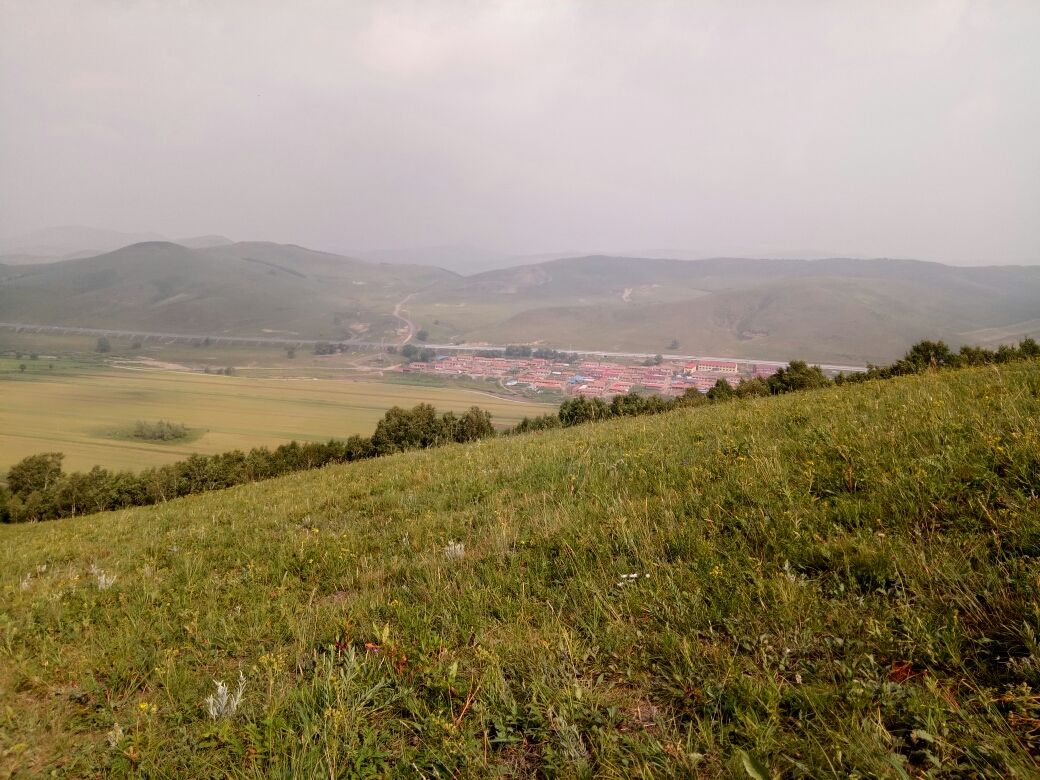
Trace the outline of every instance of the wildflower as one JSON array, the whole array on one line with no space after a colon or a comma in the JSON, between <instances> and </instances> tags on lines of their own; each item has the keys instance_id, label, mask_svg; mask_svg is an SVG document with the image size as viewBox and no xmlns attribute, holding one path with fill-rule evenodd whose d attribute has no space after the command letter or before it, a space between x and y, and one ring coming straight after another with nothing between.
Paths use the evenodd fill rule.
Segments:
<instances>
[{"instance_id":1,"label":"wildflower","mask_svg":"<svg viewBox=\"0 0 1040 780\"><path fill-rule=\"evenodd\" d=\"M620 587L636 580L641 576L646 579L650 576L649 573L640 575L639 573L630 573L628 574L622 574L620 581L616 585Z\"/></svg>"},{"instance_id":2,"label":"wildflower","mask_svg":"<svg viewBox=\"0 0 1040 780\"><path fill-rule=\"evenodd\" d=\"M110 748L115 749L119 743L124 739L124 732L119 723L115 723L113 727L105 734Z\"/></svg>"},{"instance_id":3,"label":"wildflower","mask_svg":"<svg viewBox=\"0 0 1040 780\"><path fill-rule=\"evenodd\" d=\"M465 546L462 542L452 541L444 548L444 556L450 560L458 560L465 556Z\"/></svg>"},{"instance_id":4,"label":"wildflower","mask_svg":"<svg viewBox=\"0 0 1040 780\"><path fill-rule=\"evenodd\" d=\"M31 582L31 575L27 574L21 579L19 588L24 591L29 589Z\"/></svg>"},{"instance_id":5,"label":"wildflower","mask_svg":"<svg viewBox=\"0 0 1040 780\"><path fill-rule=\"evenodd\" d=\"M232 717L236 712L243 698L245 683L244 676L240 669L238 686L235 693L231 694L227 684L222 681L213 680L217 691L205 699L208 713L212 720Z\"/></svg>"},{"instance_id":6,"label":"wildflower","mask_svg":"<svg viewBox=\"0 0 1040 780\"><path fill-rule=\"evenodd\" d=\"M113 574L109 574L99 569L92 572L96 578L98 590L103 591L108 589L115 583L117 576Z\"/></svg>"}]
</instances>

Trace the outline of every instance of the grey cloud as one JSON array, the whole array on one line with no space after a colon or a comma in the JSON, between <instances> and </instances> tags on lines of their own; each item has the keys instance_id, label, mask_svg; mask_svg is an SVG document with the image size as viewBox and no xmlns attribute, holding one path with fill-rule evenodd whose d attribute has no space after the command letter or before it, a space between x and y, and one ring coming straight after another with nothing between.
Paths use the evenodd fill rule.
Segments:
<instances>
[{"instance_id":1,"label":"grey cloud","mask_svg":"<svg viewBox=\"0 0 1040 780\"><path fill-rule=\"evenodd\" d=\"M1040 92L1034 83L1040 70L1040 4L1033 2L534 2L151 2L6 0L0 7L0 234L10 234L52 224L84 224L173 235L216 233L342 249L467 243L517 253L575 247L613 251L665 246L718 254L760 254L805 248L962 262L1040 262Z\"/></svg>"}]
</instances>

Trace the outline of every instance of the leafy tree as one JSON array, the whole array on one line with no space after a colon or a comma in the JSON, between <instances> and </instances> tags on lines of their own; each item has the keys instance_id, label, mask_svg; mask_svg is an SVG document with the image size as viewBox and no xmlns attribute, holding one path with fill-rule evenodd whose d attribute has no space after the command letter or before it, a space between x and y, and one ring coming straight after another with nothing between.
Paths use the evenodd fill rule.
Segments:
<instances>
[{"instance_id":1,"label":"leafy tree","mask_svg":"<svg viewBox=\"0 0 1040 780\"><path fill-rule=\"evenodd\" d=\"M668 350L674 350L679 348L680 344L678 340L673 338L668 345Z\"/></svg>"},{"instance_id":2,"label":"leafy tree","mask_svg":"<svg viewBox=\"0 0 1040 780\"><path fill-rule=\"evenodd\" d=\"M914 373L930 368L939 368L955 366L959 363L957 356L943 341L932 342L926 340L914 344L901 361L909 365Z\"/></svg>"},{"instance_id":3,"label":"leafy tree","mask_svg":"<svg viewBox=\"0 0 1040 780\"><path fill-rule=\"evenodd\" d=\"M725 378L719 378L713 387L708 390L706 397L711 401L719 401L728 400L734 396L734 390Z\"/></svg>"},{"instance_id":4,"label":"leafy tree","mask_svg":"<svg viewBox=\"0 0 1040 780\"><path fill-rule=\"evenodd\" d=\"M49 452L26 457L21 461L10 468L7 474L7 486L14 495L24 496L37 491L41 492L45 491L62 476L62 469L63 453L57 452Z\"/></svg>"},{"instance_id":5,"label":"leafy tree","mask_svg":"<svg viewBox=\"0 0 1040 780\"><path fill-rule=\"evenodd\" d=\"M294 359L296 354L296 351L295 347L291 346L286 349L287 358Z\"/></svg>"},{"instance_id":6,"label":"leafy tree","mask_svg":"<svg viewBox=\"0 0 1040 780\"><path fill-rule=\"evenodd\" d=\"M548 414L541 416L532 418L524 417L510 432L516 434L557 428L561 427L561 422L558 414Z\"/></svg>"},{"instance_id":7,"label":"leafy tree","mask_svg":"<svg viewBox=\"0 0 1040 780\"><path fill-rule=\"evenodd\" d=\"M98 337L96 344L96 351L99 353L107 353L111 351L111 345L109 339L105 337Z\"/></svg>"},{"instance_id":8,"label":"leafy tree","mask_svg":"<svg viewBox=\"0 0 1040 780\"><path fill-rule=\"evenodd\" d=\"M452 438L457 442L467 442L496 435L492 423L492 418L490 413L474 405L456 421Z\"/></svg>"},{"instance_id":9,"label":"leafy tree","mask_svg":"<svg viewBox=\"0 0 1040 780\"><path fill-rule=\"evenodd\" d=\"M681 396L675 400L676 406L684 408L694 407L703 405L708 402L706 395L695 388L687 388Z\"/></svg>"},{"instance_id":10,"label":"leafy tree","mask_svg":"<svg viewBox=\"0 0 1040 780\"><path fill-rule=\"evenodd\" d=\"M828 385L829 381L818 365L809 366L805 361L794 360L786 368L782 368L768 378L767 384L771 394L775 395L800 390L818 388Z\"/></svg>"},{"instance_id":11,"label":"leafy tree","mask_svg":"<svg viewBox=\"0 0 1040 780\"><path fill-rule=\"evenodd\" d=\"M991 350L967 345L963 345L960 349L958 354L959 364L969 366L976 366L987 365L995 362L995 353Z\"/></svg>"},{"instance_id":12,"label":"leafy tree","mask_svg":"<svg viewBox=\"0 0 1040 780\"><path fill-rule=\"evenodd\" d=\"M428 339L428 331L424 329L420 329L416 334L416 339L422 342L426 342Z\"/></svg>"},{"instance_id":13,"label":"leafy tree","mask_svg":"<svg viewBox=\"0 0 1040 780\"><path fill-rule=\"evenodd\" d=\"M558 413L561 424L567 427L610 417L609 408L600 398L590 398L582 396L578 396L561 403Z\"/></svg>"},{"instance_id":14,"label":"leafy tree","mask_svg":"<svg viewBox=\"0 0 1040 780\"><path fill-rule=\"evenodd\" d=\"M759 397L771 395L767 381L759 376L749 380L742 380L737 387L733 390L733 394L739 398Z\"/></svg>"},{"instance_id":15,"label":"leafy tree","mask_svg":"<svg viewBox=\"0 0 1040 780\"><path fill-rule=\"evenodd\" d=\"M411 449L430 447L444 442L447 438L443 423L438 417L435 409L431 404L422 403L408 410L396 406L389 409L378 423L372 438L372 445L377 454L386 454Z\"/></svg>"},{"instance_id":16,"label":"leafy tree","mask_svg":"<svg viewBox=\"0 0 1040 780\"><path fill-rule=\"evenodd\" d=\"M24 363L20 363L19 368L20 372L24 373L27 369L27 365L23 362Z\"/></svg>"},{"instance_id":17,"label":"leafy tree","mask_svg":"<svg viewBox=\"0 0 1040 780\"><path fill-rule=\"evenodd\" d=\"M1040 344L1032 338L1027 337L1020 342L1018 350L1022 358L1029 359L1035 359L1040 357Z\"/></svg>"},{"instance_id":18,"label":"leafy tree","mask_svg":"<svg viewBox=\"0 0 1040 780\"><path fill-rule=\"evenodd\" d=\"M408 360L412 360L418 356L420 349L413 344L404 344L400 349L400 354Z\"/></svg>"}]
</instances>

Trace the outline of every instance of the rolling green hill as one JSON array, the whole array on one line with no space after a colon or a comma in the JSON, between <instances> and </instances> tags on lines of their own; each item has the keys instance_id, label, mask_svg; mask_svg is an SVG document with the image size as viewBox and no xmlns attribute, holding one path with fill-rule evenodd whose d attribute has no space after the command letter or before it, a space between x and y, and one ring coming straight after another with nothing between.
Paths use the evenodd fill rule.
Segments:
<instances>
[{"instance_id":1,"label":"rolling green hill","mask_svg":"<svg viewBox=\"0 0 1040 780\"><path fill-rule=\"evenodd\" d=\"M394 305L410 291L451 274L436 269L378 265L292 246L249 242L193 250L167 241L136 244L96 257L8 269L0 283L0 305L5 321L154 331L240 335L280 334L308 338L392 337L400 322L392 316Z\"/></svg>"},{"instance_id":2,"label":"rolling green hill","mask_svg":"<svg viewBox=\"0 0 1040 780\"><path fill-rule=\"evenodd\" d=\"M1021 363L840 387L413 453L334 467L143 509L34 525L0 527L0 770L22 775L249 777L385 776L824 777L1031 777L1040 762L1040 503L1040 363ZM238 706L217 707L215 679L242 693Z\"/></svg>"},{"instance_id":3,"label":"rolling green hill","mask_svg":"<svg viewBox=\"0 0 1040 780\"><path fill-rule=\"evenodd\" d=\"M370 262L288 245L258 242L221 243L209 236L197 250L169 242L140 243L100 256L45 264L0 266L0 318L7 322L232 335L298 335L303 338L380 340L400 338L404 321L393 316L396 306L435 343L536 343L559 348L721 355L855 364L892 361L907 342L924 339L992 345L1039 334L1040 267L956 267L906 260L774 260L716 259L693 261L595 256L560 259L463 276L434 267Z\"/></svg>"},{"instance_id":4,"label":"rolling green hill","mask_svg":"<svg viewBox=\"0 0 1040 780\"><path fill-rule=\"evenodd\" d=\"M811 261L721 259L689 261L584 256L446 280L418 296L410 306L413 318L435 338L493 342L538 342L561 348L595 348L628 351L667 351L674 338L683 353L782 358L805 356L828 362L884 362L894 358L909 339L942 338L955 344L979 340L976 330L1008 328L1028 336L1038 332L1034 321L1040 294L1040 267L957 268L934 263L894 260L831 260Z\"/></svg>"}]
</instances>

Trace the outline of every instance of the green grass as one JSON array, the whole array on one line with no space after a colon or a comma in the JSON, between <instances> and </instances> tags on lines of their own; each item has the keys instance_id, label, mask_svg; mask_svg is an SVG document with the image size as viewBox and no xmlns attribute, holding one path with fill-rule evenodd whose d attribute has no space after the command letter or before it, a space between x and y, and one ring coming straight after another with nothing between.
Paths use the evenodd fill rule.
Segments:
<instances>
[{"instance_id":1,"label":"green grass","mask_svg":"<svg viewBox=\"0 0 1040 780\"><path fill-rule=\"evenodd\" d=\"M210 454L265 445L274 446L293 440L310 441L371 434L386 410L393 405L412 406L425 400L443 410L463 411L476 404L490 411L497 425L513 425L526 415L543 414L555 407L524 401L509 400L461 388L408 386L372 381L233 377L167 371L111 369L88 359L22 360L0 357L0 472L32 453L64 451L68 470L88 470L95 465L136 470L181 459L194 452ZM175 419L193 430L193 437L159 444L112 435L131 430L137 420ZM28 367L24 374L17 368L21 361Z\"/></svg>"},{"instance_id":2,"label":"green grass","mask_svg":"<svg viewBox=\"0 0 1040 780\"><path fill-rule=\"evenodd\" d=\"M0 770L20 776L273 777L452 776L748 777L747 767L782 777L1034 777L1040 755L1040 364L1017 365L915 377L684 411L359 462L141 509L29 526L0 526ZM240 671L246 683L241 707L233 717L210 722L204 703L218 679L235 685ZM91 565L118 579L102 591Z\"/></svg>"}]
</instances>

